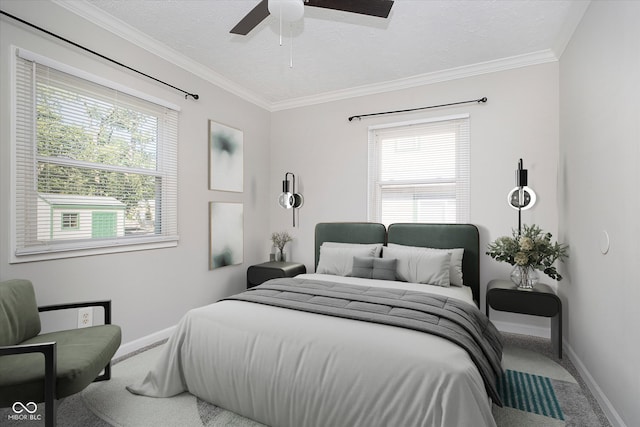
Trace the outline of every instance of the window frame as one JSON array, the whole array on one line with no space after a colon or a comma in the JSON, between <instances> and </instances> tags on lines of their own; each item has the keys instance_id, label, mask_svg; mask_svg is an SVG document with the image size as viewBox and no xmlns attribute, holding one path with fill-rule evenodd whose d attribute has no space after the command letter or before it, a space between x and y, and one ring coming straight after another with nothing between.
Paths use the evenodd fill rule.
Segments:
<instances>
[{"instance_id":1,"label":"window frame","mask_svg":"<svg viewBox=\"0 0 640 427\"><path fill-rule=\"evenodd\" d=\"M74 231L79 230L80 226L80 212L60 212L61 216L61 231ZM66 221L66 218L74 218L70 221ZM73 223L73 225L65 225L68 223Z\"/></svg>"},{"instance_id":2,"label":"window frame","mask_svg":"<svg viewBox=\"0 0 640 427\"><path fill-rule=\"evenodd\" d=\"M10 93L12 110L10 116L11 123L10 130L11 157L10 162L10 199L11 203L10 218L10 264L93 255L175 247L178 243L177 194L178 181L177 162L179 116L180 107L174 104L140 91L41 55L12 45L11 66L11 86ZM59 241L52 244L20 245L20 234L26 235L28 226L22 225L24 229L21 233L17 227L25 221L18 218L21 212L20 204L18 171L19 167L18 150L20 145L18 138L19 129L18 108L20 100L18 96L18 60L25 60L66 73L72 76L139 99L173 111L172 128L168 130L171 141L162 140L158 145L157 175L163 177L162 197L163 203L168 203L168 211L163 205L161 212L171 219L162 219L168 233L142 236L129 236L111 239L83 239L71 243ZM37 162L36 142L33 138L33 155L32 162ZM31 180L27 178L28 182L37 183L37 176ZM32 121L35 135L35 115ZM169 151L173 152L168 156L164 154ZM63 231L72 231L68 228Z\"/></svg>"},{"instance_id":3,"label":"window frame","mask_svg":"<svg viewBox=\"0 0 640 427\"><path fill-rule=\"evenodd\" d=\"M470 173L471 169L470 158L470 114L464 113L454 115L369 126L368 131L368 159L367 220L374 222L383 222L382 213L382 186L400 186L404 185L408 188L413 188L420 185L438 185L437 179L430 180L418 179L408 179L403 182L396 181L392 184L380 184L386 182L379 179L379 154L376 140L378 131L390 131L408 129L413 126L422 126L450 121L465 121L467 136L463 141L458 135L455 149L456 157L455 197L456 211L456 219L454 223L468 223L470 219ZM447 180L440 184L446 184L451 181Z\"/></svg>"}]
</instances>

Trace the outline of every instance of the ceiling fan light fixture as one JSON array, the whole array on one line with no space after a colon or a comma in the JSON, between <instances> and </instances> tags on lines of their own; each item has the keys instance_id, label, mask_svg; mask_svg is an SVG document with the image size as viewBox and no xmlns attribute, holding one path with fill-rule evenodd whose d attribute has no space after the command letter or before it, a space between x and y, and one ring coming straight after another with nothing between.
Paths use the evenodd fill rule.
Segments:
<instances>
[{"instance_id":1,"label":"ceiling fan light fixture","mask_svg":"<svg viewBox=\"0 0 640 427\"><path fill-rule=\"evenodd\" d=\"M293 22L302 18L304 14L304 8L308 6L366 15L383 18L388 17L394 2L393 0L260 0L257 5L238 22L229 32L233 34L246 35L270 15L272 14L280 20L280 24L282 27L282 21Z\"/></svg>"},{"instance_id":2,"label":"ceiling fan light fixture","mask_svg":"<svg viewBox=\"0 0 640 427\"><path fill-rule=\"evenodd\" d=\"M268 7L269 13L287 22L293 22L302 18L304 14L304 4L303 0L268 0Z\"/></svg>"}]
</instances>

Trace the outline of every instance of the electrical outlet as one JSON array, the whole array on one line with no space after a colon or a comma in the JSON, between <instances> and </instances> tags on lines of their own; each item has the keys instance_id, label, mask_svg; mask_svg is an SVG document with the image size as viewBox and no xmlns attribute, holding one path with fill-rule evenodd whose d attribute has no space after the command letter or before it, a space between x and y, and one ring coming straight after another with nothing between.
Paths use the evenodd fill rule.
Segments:
<instances>
[{"instance_id":1,"label":"electrical outlet","mask_svg":"<svg viewBox=\"0 0 640 427\"><path fill-rule=\"evenodd\" d=\"M93 322L93 307L83 307L78 310L78 328L83 328L87 327L92 326Z\"/></svg>"}]
</instances>

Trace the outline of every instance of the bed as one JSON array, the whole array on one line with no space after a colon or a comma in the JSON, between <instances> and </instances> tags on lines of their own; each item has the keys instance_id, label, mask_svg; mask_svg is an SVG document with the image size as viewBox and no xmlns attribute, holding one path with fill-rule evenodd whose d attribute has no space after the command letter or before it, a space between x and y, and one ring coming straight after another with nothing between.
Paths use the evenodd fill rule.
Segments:
<instances>
[{"instance_id":1,"label":"bed","mask_svg":"<svg viewBox=\"0 0 640 427\"><path fill-rule=\"evenodd\" d=\"M498 397L491 390L500 371L501 344L499 334L477 308L479 289L479 245L477 228L469 225L394 224L387 229L380 223L323 223L316 226L316 273L301 275L291 279L275 279L241 294L188 312L180 322L157 363L141 381L127 388L133 393L156 397L168 397L187 391L204 400L272 427L330 426L496 426L490 408ZM317 273L325 269L330 246L365 245L383 246L393 253L393 245L465 250L462 260L463 286L433 286L415 283ZM344 315L333 300L322 307L332 313L308 311L298 292L321 292L307 298L324 301L335 292L358 293L359 306L379 307L368 302L387 295L403 299L399 304L414 304L424 298L427 303L444 301L456 311L462 309L478 319L480 334L491 333L492 342L481 337L466 341L468 346L494 349L488 362L477 363L477 350L469 351L439 334L442 329L427 322L427 329L436 328L435 335L424 333L413 319L401 318L409 327L377 321L377 307L364 314ZM275 306L251 298L275 298L276 294L290 296ZM384 253L375 252L376 258L384 259ZM369 259L354 257L353 262Z\"/></svg>"}]
</instances>

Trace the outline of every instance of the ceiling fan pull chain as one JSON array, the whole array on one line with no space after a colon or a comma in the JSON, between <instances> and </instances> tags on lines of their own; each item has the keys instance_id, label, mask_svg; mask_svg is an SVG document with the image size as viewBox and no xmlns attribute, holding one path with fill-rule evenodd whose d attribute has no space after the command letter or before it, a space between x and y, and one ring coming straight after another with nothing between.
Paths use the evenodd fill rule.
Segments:
<instances>
[{"instance_id":1,"label":"ceiling fan pull chain","mask_svg":"<svg viewBox=\"0 0 640 427\"><path fill-rule=\"evenodd\" d=\"M279 12L280 17L279 20L279 41L281 47L283 45L282 36L282 8L280 5Z\"/></svg>"},{"instance_id":2,"label":"ceiling fan pull chain","mask_svg":"<svg viewBox=\"0 0 640 427\"><path fill-rule=\"evenodd\" d=\"M293 33L292 29L293 25L292 23L289 24L290 36L290 61L289 68L293 68Z\"/></svg>"}]
</instances>

